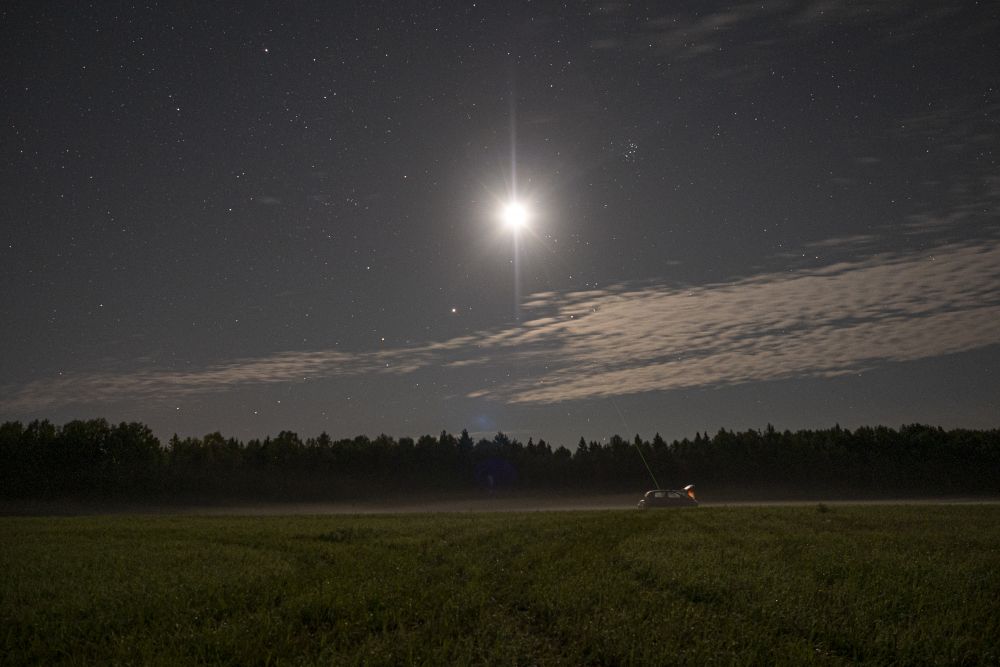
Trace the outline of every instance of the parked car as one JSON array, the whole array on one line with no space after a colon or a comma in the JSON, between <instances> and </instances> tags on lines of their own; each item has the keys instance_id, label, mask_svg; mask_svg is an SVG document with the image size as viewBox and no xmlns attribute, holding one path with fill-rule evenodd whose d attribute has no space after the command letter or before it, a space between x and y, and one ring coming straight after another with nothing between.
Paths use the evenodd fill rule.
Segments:
<instances>
[{"instance_id":1,"label":"parked car","mask_svg":"<svg viewBox=\"0 0 1000 667\"><path fill-rule=\"evenodd\" d=\"M643 498L638 502L638 509L644 509L662 507L686 507L697 506L698 502L695 496L694 489L694 485L687 485L682 490L664 489L660 489L650 490L645 493Z\"/></svg>"}]
</instances>

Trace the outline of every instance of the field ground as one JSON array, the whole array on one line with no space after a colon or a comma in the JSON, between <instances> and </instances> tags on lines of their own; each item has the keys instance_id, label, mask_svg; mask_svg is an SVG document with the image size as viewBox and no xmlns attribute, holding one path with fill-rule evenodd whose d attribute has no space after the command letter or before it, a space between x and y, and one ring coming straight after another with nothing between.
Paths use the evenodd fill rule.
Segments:
<instances>
[{"instance_id":1,"label":"field ground","mask_svg":"<svg viewBox=\"0 0 1000 667\"><path fill-rule=\"evenodd\" d=\"M794 506L738 506L656 511L500 512L286 516L97 516L0 518L0 664L689 664L997 664L1000 660L1000 512L999 504L841 505L811 503Z\"/></svg>"}]
</instances>

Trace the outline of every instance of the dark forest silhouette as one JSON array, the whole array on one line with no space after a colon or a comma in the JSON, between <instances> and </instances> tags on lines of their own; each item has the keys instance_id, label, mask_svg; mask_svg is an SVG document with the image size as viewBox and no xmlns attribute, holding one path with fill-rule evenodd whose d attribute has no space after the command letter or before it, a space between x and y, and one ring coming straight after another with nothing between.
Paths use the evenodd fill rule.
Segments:
<instances>
[{"instance_id":1,"label":"dark forest silhouette","mask_svg":"<svg viewBox=\"0 0 1000 667\"><path fill-rule=\"evenodd\" d=\"M473 440L467 432L397 439L385 435L333 440L325 433L302 440L294 431L244 442L214 432L200 438L171 438L165 446L141 423L110 424L103 418L55 425L47 421L7 422L0 426L0 497L11 499L91 498L168 501L277 500L332 500L397 498L405 494L449 494L540 492L580 493L641 491L653 486L638 451L640 447L662 487L678 487L694 481L703 497L785 498L908 496L987 495L1000 493L1000 430L948 430L927 426L840 428L778 432L769 425L764 431L720 431L668 443L657 434L651 441L614 436L604 443L580 441L575 451L531 439L525 444L500 433L491 439Z\"/></svg>"}]
</instances>

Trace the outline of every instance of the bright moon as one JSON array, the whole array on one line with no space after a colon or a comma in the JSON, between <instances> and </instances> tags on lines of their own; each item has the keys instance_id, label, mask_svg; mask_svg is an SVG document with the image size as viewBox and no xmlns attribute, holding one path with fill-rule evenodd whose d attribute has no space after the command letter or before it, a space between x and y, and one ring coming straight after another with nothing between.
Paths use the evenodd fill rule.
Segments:
<instances>
[{"instance_id":1,"label":"bright moon","mask_svg":"<svg viewBox=\"0 0 1000 667\"><path fill-rule=\"evenodd\" d=\"M526 225L529 218L529 213L524 205L515 201L505 204L501 212L501 218L505 225L514 230L516 230Z\"/></svg>"}]
</instances>

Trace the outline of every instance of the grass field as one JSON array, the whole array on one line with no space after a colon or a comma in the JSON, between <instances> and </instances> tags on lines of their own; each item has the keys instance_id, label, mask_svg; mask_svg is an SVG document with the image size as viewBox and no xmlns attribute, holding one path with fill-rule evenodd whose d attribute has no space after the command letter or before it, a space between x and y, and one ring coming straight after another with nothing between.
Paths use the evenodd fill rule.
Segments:
<instances>
[{"instance_id":1,"label":"grass field","mask_svg":"<svg viewBox=\"0 0 1000 667\"><path fill-rule=\"evenodd\" d=\"M996 506L815 506L703 508L684 510L303 517L97 517L0 519L0 663L5 664L627 664L840 664L857 661L879 664L1000 664L1000 508Z\"/></svg>"}]
</instances>

